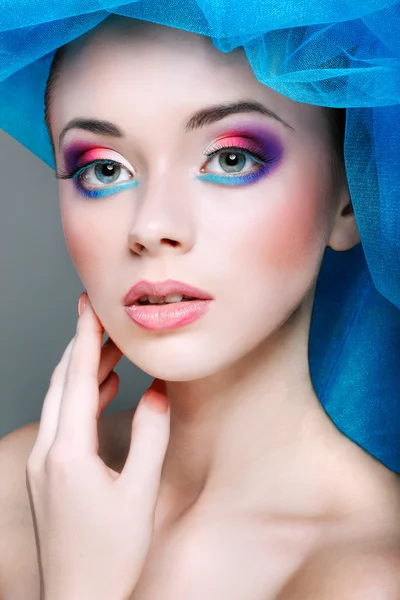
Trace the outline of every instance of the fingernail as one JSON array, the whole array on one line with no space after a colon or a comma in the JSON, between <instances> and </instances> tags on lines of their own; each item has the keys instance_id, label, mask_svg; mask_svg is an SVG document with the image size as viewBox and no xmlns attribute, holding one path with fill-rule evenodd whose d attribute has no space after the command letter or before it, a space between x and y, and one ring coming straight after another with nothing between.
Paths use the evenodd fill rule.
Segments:
<instances>
[{"instance_id":1,"label":"fingernail","mask_svg":"<svg viewBox=\"0 0 400 600\"><path fill-rule=\"evenodd\" d=\"M164 391L165 388L161 385L155 380L148 390L144 393L143 399L150 408L155 411L161 413L165 413L168 411L169 405L168 397Z\"/></svg>"},{"instance_id":2,"label":"fingernail","mask_svg":"<svg viewBox=\"0 0 400 600\"><path fill-rule=\"evenodd\" d=\"M80 296L78 302L78 315L81 316L86 304L87 296L86 292L83 292Z\"/></svg>"}]
</instances>

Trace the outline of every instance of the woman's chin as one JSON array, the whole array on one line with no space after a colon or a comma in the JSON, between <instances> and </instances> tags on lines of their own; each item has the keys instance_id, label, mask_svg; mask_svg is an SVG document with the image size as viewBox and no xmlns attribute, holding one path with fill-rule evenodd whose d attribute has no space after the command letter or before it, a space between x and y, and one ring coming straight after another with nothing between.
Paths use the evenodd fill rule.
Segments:
<instances>
[{"instance_id":1,"label":"woman's chin","mask_svg":"<svg viewBox=\"0 0 400 600\"><path fill-rule=\"evenodd\" d=\"M152 377L171 382L185 382L204 378L215 374L219 366L206 361L202 365L200 362L190 358L186 361L170 359L158 360L157 363L153 360L145 359L142 357L125 355L128 359L144 372Z\"/></svg>"}]
</instances>

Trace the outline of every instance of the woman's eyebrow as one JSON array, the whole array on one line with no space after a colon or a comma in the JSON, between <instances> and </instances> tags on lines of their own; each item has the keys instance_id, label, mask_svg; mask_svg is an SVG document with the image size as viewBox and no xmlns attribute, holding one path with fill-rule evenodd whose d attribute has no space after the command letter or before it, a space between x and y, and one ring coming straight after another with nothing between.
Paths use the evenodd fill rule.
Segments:
<instances>
[{"instance_id":1,"label":"woman's eyebrow","mask_svg":"<svg viewBox=\"0 0 400 600\"><path fill-rule=\"evenodd\" d=\"M59 137L59 150L61 148L64 137L69 130L75 128L91 132L96 134L120 138L125 136L124 132L119 127L113 123L105 120L94 119L90 118L77 117L69 121L62 130Z\"/></svg>"},{"instance_id":2,"label":"woman's eyebrow","mask_svg":"<svg viewBox=\"0 0 400 600\"><path fill-rule=\"evenodd\" d=\"M256 101L250 100L243 100L239 101L216 105L199 110L191 117L186 125L185 129L189 131L203 127L214 123L224 118L233 114L248 112L256 112L270 117L278 121L286 127L287 127L293 130L295 129L291 126L278 115L270 109Z\"/></svg>"},{"instance_id":3,"label":"woman's eyebrow","mask_svg":"<svg viewBox=\"0 0 400 600\"><path fill-rule=\"evenodd\" d=\"M224 118L233 114L255 112L268 116L278 121L286 127L293 130L295 129L273 111L260 103L252 100L244 100L228 103L215 105L199 110L191 116L185 127L186 131L191 131L214 123ZM69 129L76 128L92 132L96 134L120 138L125 136L124 132L115 124L106 120L102 120L78 117L69 121L63 129L59 137L59 149L61 147L64 137Z\"/></svg>"}]
</instances>

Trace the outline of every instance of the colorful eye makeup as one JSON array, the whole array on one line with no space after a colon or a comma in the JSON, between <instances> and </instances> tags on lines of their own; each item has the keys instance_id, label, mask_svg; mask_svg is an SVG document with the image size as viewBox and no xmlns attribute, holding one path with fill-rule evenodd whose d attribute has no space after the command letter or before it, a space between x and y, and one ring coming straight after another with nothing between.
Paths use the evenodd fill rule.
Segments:
<instances>
[{"instance_id":1,"label":"colorful eye makeup","mask_svg":"<svg viewBox=\"0 0 400 600\"><path fill-rule=\"evenodd\" d=\"M257 181L268 174L280 161L283 151L280 141L276 138L254 129L239 130L220 136L215 143L206 149L205 154L209 159L201 169L202 174L196 177L201 180L224 185L247 185ZM205 166L209 170L214 168L214 172L205 172Z\"/></svg>"},{"instance_id":2,"label":"colorful eye makeup","mask_svg":"<svg viewBox=\"0 0 400 600\"><path fill-rule=\"evenodd\" d=\"M206 148L204 155L207 159L200 169L200 174L196 176L198 180L221 185L247 185L258 181L269 174L280 163L283 153L282 144L276 136L256 127L246 126L220 134L215 141ZM89 144L75 143L67 147L65 151L66 170L55 173L58 179L72 179L78 193L88 198L102 198L138 185L138 180L132 167L122 159L120 154L110 149L95 147Z\"/></svg>"},{"instance_id":3,"label":"colorful eye makeup","mask_svg":"<svg viewBox=\"0 0 400 600\"><path fill-rule=\"evenodd\" d=\"M121 191L138 185L138 182L134 175L130 166L121 161L121 156L117 153L111 150L96 148L87 148L78 144L67 148L65 155L66 170L57 172L56 177L59 179L72 179L77 191L84 196L91 199L101 198L112 195ZM115 184L110 187L102 187L97 184L108 185ZM109 155L120 158L114 161ZM87 185L92 186L98 187L86 187Z\"/></svg>"}]
</instances>

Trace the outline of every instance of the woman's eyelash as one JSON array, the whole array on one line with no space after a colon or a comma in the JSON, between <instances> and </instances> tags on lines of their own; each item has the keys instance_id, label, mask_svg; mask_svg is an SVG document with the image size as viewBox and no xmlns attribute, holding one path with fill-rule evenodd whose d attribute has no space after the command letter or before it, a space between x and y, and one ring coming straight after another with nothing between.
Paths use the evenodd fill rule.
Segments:
<instances>
[{"instance_id":1,"label":"woman's eyelash","mask_svg":"<svg viewBox=\"0 0 400 600\"><path fill-rule=\"evenodd\" d=\"M92 166L100 164L106 164L117 165L127 169L123 164L113 160L109 159L96 159L98 160L91 161L74 169L70 170L62 169L56 171L56 179L71 179L85 171Z\"/></svg>"},{"instance_id":2,"label":"woman's eyelash","mask_svg":"<svg viewBox=\"0 0 400 600\"><path fill-rule=\"evenodd\" d=\"M206 158L212 158L215 154L228 150L235 151L238 153L246 153L259 162L263 163L267 163L272 162L274 158L260 150L256 150L250 146L242 145L239 146L236 144L229 145L229 143L213 149L211 152L205 153Z\"/></svg>"},{"instance_id":3,"label":"woman's eyelash","mask_svg":"<svg viewBox=\"0 0 400 600\"><path fill-rule=\"evenodd\" d=\"M275 159L260 150L256 150L250 146L242 145L241 146L225 144L215 148L210 152L205 153L206 158L211 158L219 152L223 152L225 150L235 150L238 152L245 152L258 161L264 163L272 162ZM92 166L100 164L106 164L117 165L126 168L124 165L116 161L109 159L98 159L84 164L71 170L61 169L56 171L56 178L64 180L72 179Z\"/></svg>"}]
</instances>

